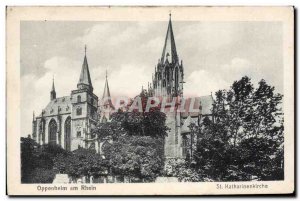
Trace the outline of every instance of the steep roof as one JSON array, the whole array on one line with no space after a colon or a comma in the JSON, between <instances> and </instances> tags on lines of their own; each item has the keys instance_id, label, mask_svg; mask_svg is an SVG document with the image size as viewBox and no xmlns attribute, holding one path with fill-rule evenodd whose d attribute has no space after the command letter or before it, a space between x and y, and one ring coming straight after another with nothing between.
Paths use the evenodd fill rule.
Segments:
<instances>
[{"instance_id":1,"label":"steep roof","mask_svg":"<svg viewBox=\"0 0 300 201\"><path fill-rule=\"evenodd\" d=\"M212 114L213 104L213 97L210 95L206 96L204 96L191 98L185 99L185 112L183 112L181 113L182 117L186 117L190 115L191 117L198 116L199 116L200 112L203 115L210 115ZM189 108L192 108L196 110L199 109L196 113L196 111L193 111L189 112ZM193 105L190 107L191 103ZM193 101L194 98L194 103ZM201 110L200 108L201 105Z\"/></svg>"},{"instance_id":2,"label":"steep roof","mask_svg":"<svg viewBox=\"0 0 300 201\"><path fill-rule=\"evenodd\" d=\"M77 86L82 85L84 85L90 87L92 90L93 88L92 83L91 81L89 69L86 55L85 53L84 60L82 66L80 77L78 82Z\"/></svg>"},{"instance_id":3,"label":"steep roof","mask_svg":"<svg viewBox=\"0 0 300 201\"><path fill-rule=\"evenodd\" d=\"M167 32L163 49L161 60L162 64L163 62L164 64L167 59L169 63L175 63L179 60L178 59L175 42L172 26L171 15L170 13L170 17Z\"/></svg>"},{"instance_id":4,"label":"steep roof","mask_svg":"<svg viewBox=\"0 0 300 201\"><path fill-rule=\"evenodd\" d=\"M110 92L108 82L107 76L106 74L105 87L104 85L104 90L102 98L109 97L110 97Z\"/></svg>"},{"instance_id":5,"label":"steep roof","mask_svg":"<svg viewBox=\"0 0 300 201\"><path fill-rule=\"evenodd\" d=\"M107 76L107 71L106 73L106 77L104 89L102 98L101 103L102 106L109 105L113 110L114 108L114 107L111 100L111 97L109 88Z\"/></svg>"},{"instance_id":6,"label":"steep roof","mask_svg":"<svg viewBox=\"0 0 300 201\"><path fill-rule=\"evenodd\" d=\"M57 115L58 113L62 114L63 113L71 113L71 97L69 96L63 96L65 97L61 97L51 100L48 104L44 109L43 112L43 116L48 116ZM39 116L40 118L42 115L41 113ZM60 107L60 112L59 110Z\"/></svg>"}]
</instances>

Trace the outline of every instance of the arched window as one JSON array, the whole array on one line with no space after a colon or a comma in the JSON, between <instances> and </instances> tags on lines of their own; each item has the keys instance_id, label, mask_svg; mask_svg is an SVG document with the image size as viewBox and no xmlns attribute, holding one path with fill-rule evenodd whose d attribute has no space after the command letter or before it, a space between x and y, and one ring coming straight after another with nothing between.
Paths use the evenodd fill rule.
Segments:
<instances>
[{"instance_id":1,"label":"arched window","mask_svg":"<svg viewBox=\"0 0 300 201\"><path fill-rule=\"evenodd\" d=\"M52 119L49 124L48 131L49 129L49 144L56 144L57 127L57 124L55 120L53 119Z\"/></svg>"},{"instance_id":2,"label":"arched window","mask_svg":"<svg viewBox=\"0 0 300 201\"><path fill-rule=\"evenodd\" d=\"M39 144L45 143L45 120L43 119L42 118L39 124L39 130L38 137L39 135L38 140Z\"/></svg>"},{"instance_id":3,"label":"arched window","mask_svg":"<svg viewBox=\"0 0 300 201\"><path fill-rule=\"evenodd\" d=\"M81 131L79 129L77 132L77 138L81 138Z\"/></svg>"},{"instance_id":4,"label":"arched window","mask_svg":"<svg viewBox=\"0 0 300 201\"><path fill-rule=\"evenodd\" d=\"M186 157L188 152L188 147L189 149L188 144L188 140L187 136L183 136L182 141L182 153L183 157Z\"/></svg>"},{"instance_id":5,"label":"arched window","mask_svg":"<svg viewBox=\"0 0 300 201\"><path fill-rule=\"evenodd\" d=\"M70 116L65 120L64 131L64 136L65 144L65 148L67 151L71 151L71 120Z\"/></svg>"},{"instance_id":6,"label":"arched window","mask_svg":"<svg viewBox=\"0 0 300 201\"><path fill-rule=\"evenodd\" d=\"M77 116L82 115L82 108L80 107L79 106L76 110L76 114Z\"/></svg>"},{"instance_id":7,"label":"arched window","mask_svg":"<svg viewBox=\"0 0 300 201\"><path fill-rule=\"evenodd\" d=\"M81 96L79 94L77 97L77 102L81 102Z\"/></svg>"},{"instance_id":8,"label":"arched window","mask_svg":"<svg viewBox=\"0 0 300 201\"><path fill-rule=\"evenodd\" d=\"M168 68L167 66L165 70L167 83L169 83L170 79L170 77L169 66Z\"/></svg>"},{"instance_id":9,"label":"arched window","mask_svg":"<svg viewBox=\"0 0 300 201\"><path fill-rule=\"evenodd\" d=\"M179 89L179 85L178 72L178 68L175 68L175 91L177 92L179 91L178 87Z\"/></svg>"}]
</instances>

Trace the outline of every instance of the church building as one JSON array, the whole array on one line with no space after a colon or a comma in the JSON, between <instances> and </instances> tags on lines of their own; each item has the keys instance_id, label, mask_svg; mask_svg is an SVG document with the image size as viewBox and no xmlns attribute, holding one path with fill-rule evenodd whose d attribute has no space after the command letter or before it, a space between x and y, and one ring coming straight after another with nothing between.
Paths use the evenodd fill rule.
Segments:
<instances>
[{"instance_id":1,"label":"church building","mask_svg":"<svg viewBox=\"0 0 300 201\"><path fill-rule=\"evenodd\" d=\"M96 149L97 153L101 153L101 147L106 143L111 143L110 139L105 140L108 142L100 142L97 137L92 134L91 131L99 122L103 123L111 121L111 114L115 109L111 101L111 96L108 84L107 74L106 73L105 85L101 101L98 101L98 97L93 92L93 88L85 49L85 53L77 88L71 91L69 96L57 97L54 82L52 84L52 89L50 92L50 100L48 104L37 117L33 116L32 127L32 136L40 145L47 144L57 144L67 150L72 151L80 147ZM176 98L175 111L167 110L166 115L166 124L170 129L165 141L165 156L167 159L180 158L185 158L192 155L195 148L196 137L191 124L200 126L205 117L212 119L213 109L213 99L212 95L190 98L184 98L184 68L182 60L179 59L177 52L172 24L171 15L170 16L167 31L163 47L162 54L156 66L152 78L152 83L148 85L148 94L160 99L165 98L170 101L174 98ZM197 112L181 111L182 106L188 103L193 103L193 108L198 108ZM206 86L196 86L200 88Z\"/></svg>"},{"instance_id":2,"label":"church building","mask_svg":"<svg viewBox=\"0 0 300 201\"><path fill-rule=\"evenodd\" d=\"M184 69L182 60L179 59L176 48L175 39L172 26L171 13L170 16L167 31L161 57L158 61L158 63L155 67L154 74L152 80L152 87L150 84L149 93L160 99L165 98L171 102L175 97L176 101L174 112L170 110L166 112L166 124L170 129L165 141L165 157L170 159L177 158L186 158L187 154L192 155L193 149L195 149L195 140L196 136L193 136L193 131L191 131L190 125L194 124L199 126L205 117L212 119L213 107L213 99L212 95L198 97L186 98L184 96L183 83L184 85ZM181 108L186 108L185 104L192 104L197 110L197 112L181 111ZM202 87L201 85L196 87ZM170 106L166 106L166 108Z\"/></svg>"},{"instance_id":3,"label":"church building","mask_svg":"<svg viewBox=\"0 0 300 201\"><path fill-rule=\"evenodd\" d=\"M69 96L57 97L53 78L52 89L50 92L50 100L48 104L37 117L33 116L32 127L33 128L32 135L36 142L41 145L46 144L57 144L67 150L72 151L81 147L88 148L91 146L96 146L94 140L95 136L91 135L91 129L96 126L98 119L98 115L97 111L98 107L98 97L93 93L93 89L86 53L86 48L79 80L77 84L77 88L71 91Z\"/></svg>"}]
</instances>

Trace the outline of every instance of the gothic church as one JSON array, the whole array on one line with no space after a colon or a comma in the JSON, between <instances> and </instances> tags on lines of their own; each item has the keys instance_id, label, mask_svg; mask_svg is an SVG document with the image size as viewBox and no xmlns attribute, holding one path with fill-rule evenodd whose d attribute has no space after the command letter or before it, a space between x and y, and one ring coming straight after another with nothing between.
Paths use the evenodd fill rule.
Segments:
<instances>
[{"instance_id":1,"label":"gothic church","mask_svg":"<svg viewBox=\"0 0 300 201\"><path fill-rule=\"evenodd\" d=\"M106 78L102 100L107 100L104 102L100 101L100 106L98 103L98 97L93 92L93 88L86 55L85 54L80 75L76 90L71 91L71 96L57 97L53 79L52 88L50 95L50 101L38 117L33 117L32 128L32 137L40 144L57 144L67 150L73 151L79 147L92 148L101 154L101 148L104 142L99 142L96 136L91 135L91 131L96 125L97 121L105 122L109 120L114 107L110 99L110 94L107 77ZM185 102L189 102L191 99L185 99L183 95L184 73L184 69L182 60L180 61L177 53L171 18L170 14L165 42L163 48L162 55L154 71L152 82L148 88L148 93L156 97L164 97L171 99L175 97L179 100L175 110L167 113L166 123L170 130L165 142L165 158L185 158L187 154L192 155L192 149L190 149L194 137L190 127L190 123L200 124L204 117L212 118L213 104L213 100L212 95L193 98L195 107L200 110L197 112L185 112L177 111ZM103 108L109 108L108 112L103 112Z\"/></svg>"},{"instance_id":2,"label":"gothic church","mask_svg":"<svg viewBox=\"0 0 300 201\"><path fill-rule=\"evenodd\" d=\"M46 107L42 111L38 117L33 116L33 126L32 137L40 144L57 144L67 150L72 151L81 147L87 148L91 146L96 146L90 131L96 124L98 119L98 115L97 111L98 107L98 97L93 92L93 87L90 75L87 58L86 54L85 54L79 79L77 86L77 89L71 91L71 96L56 97L55 85L53 79L52 88L50 95L50 101Z\"/></svg>"}]
</instances>

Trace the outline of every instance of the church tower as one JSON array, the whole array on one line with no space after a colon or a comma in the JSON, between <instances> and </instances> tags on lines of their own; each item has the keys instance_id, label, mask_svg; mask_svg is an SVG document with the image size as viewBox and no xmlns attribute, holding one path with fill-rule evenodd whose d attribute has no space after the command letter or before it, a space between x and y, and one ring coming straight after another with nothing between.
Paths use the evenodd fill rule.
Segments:
<instances>
[{"instance_id":1,"label":"church tower","mask_svg":"<svg viewBox=\"0 0 300 201\"><path fill-rule=\"evenodd\" d=\"M86 46L85 49L85 53L80 75L76 90L71 91L72 113L72 145L71 150L77 149L79 147L90 148L92 142L94 137L91 133L91 129L95 127L97 121L98 115L97 117L98 98L93 92L93 88L91 80L87 58L86 53Z\"/></svg>"},{"instance_id":2,"label":"church tower","mask_svg":"<svg viewBox=\"0 0 300 201\"><path fill-rule=\"evenodd\" d=\"M111 100L111 96L109 88L107 74L107 70L106 72L106 77L104 89L102 99L100 102L100 122L104 123L108 121L110 121L111 117L110 116L114 109L114 107Z\"/></svg>"},{"instance_id":3,"label":"church tower","mask_svg":"<svg viewBox=\"0 0 300 201\"><path fill-rule=\"evenodd\" d=\"M182 147L181 124L181 115L178 111L180 107L181 102L183 95L183 84L184 74L182 62L183 61L179 62L179 58L177 53L174 35L172 25L171 14L170 14L166 36L161 57L158 61L153 78L152 77L153 88L148 87L153 93L155 97L162 98L168 101L166 102L171 102L173 98L176 98L176 102L174 110L170 110L170 105L165 107L166 119L166 124L170 129L167 136L165 140L164 154L167 159L178 158L183 158Z\"/></svg>"},{"instance_id":4,"label":"church tower","mask_svg":"<svg viewBox=\"0 0 300 201\"><path fill-rule=\"evenodd\" d=\"M183 97L183 79L184 75L182 62L183 61L179 62L179 58L177 52L172 25L171 14L170 15L167 32L163 48L162 55L157 64L152 82L153 82L153 88L155 97Z\"/></svg>"}]
</instances>

